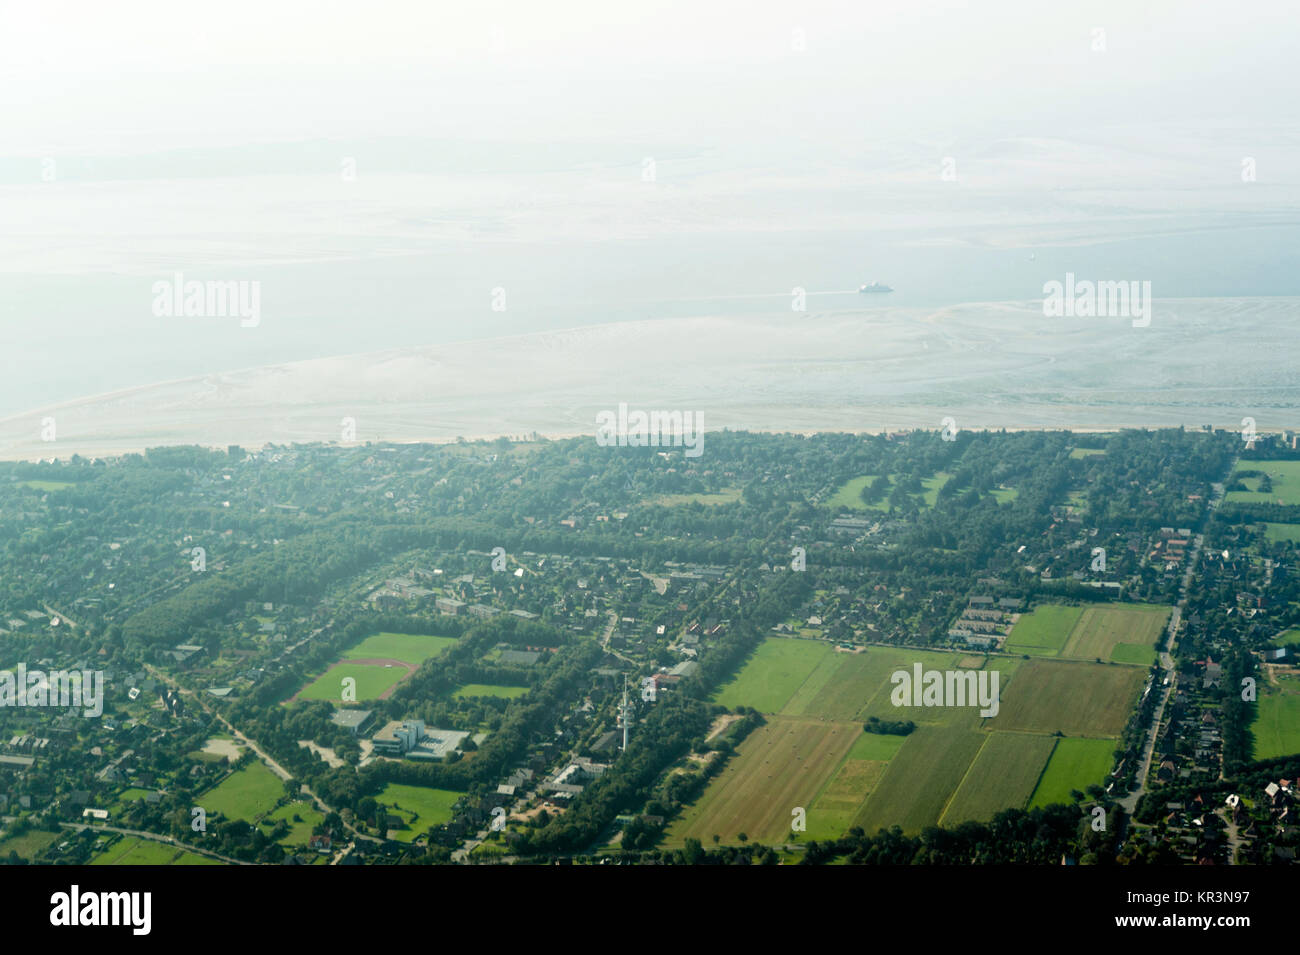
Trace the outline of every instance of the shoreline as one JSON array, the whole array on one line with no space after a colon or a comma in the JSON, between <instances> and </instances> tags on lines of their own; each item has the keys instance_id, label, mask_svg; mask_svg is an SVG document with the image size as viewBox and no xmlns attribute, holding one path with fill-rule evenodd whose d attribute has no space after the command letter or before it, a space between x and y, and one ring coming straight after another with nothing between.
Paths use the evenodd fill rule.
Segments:
<instances>
[{"instance_id":1,"label":"shoreline","mask_svg":"<svg viewBox=\"0 0 1300 955\"><path fill-rule=\"evenodd\" d=\"M234 442L230 445L210 444L194 441L182 441L116 449L63 448L63 454L30 456L9 454L0 449L0 464L53 462L66 463L75 455L92 460L114 461L133 454L145 455L150 449L192 447L225 453L232 444L248 454L259 454L274 450L314 449L353 450L369 447L378 448L421 445L433 447L463 444L490 444L505 437L515 446L564 441L580 438L595 439L596 430L587 432L538 434L537 440L502 434L465 435L454 438L437 437L369 440L360 442L306 441L289 443L267 442L261 444ZM1051 426L1024 426L968 427L959 430L978 434L1035 432L1080 435L1112 435L1125 431L1160 431L1171 430L1202 431L1200 427L1134 424L1136 425L1071 427ZM713 429L714 435L723 432L758 435L795 435L807 438L822 435L875 436L941 432L941 428L900 428L889 429L817 430L728 428ZM1260 437L1281 435L1293 429L1256 429ZM1240 428L1212 425L1214 432L1238 433ZM681 450L670 446L664 446L670 450Z\"/></svg>"},{"instance_id":2,"label":"shoreline","mask_svg":"<svg viewBox=\"0 0 1300 955\"><path fill-rule=\"evenodd\" d=\"M78 455L103 459L168 446L260 449L273 446L445 444L538 434L556 440L595 435L607 410L625 405L643 412L689 415L701 432L880 434L956 427L963 431L1068 431L1080 434L1173 428L1239 430L1251 419L1258 434L1278 433L1300 425L1300 387L1292 372L1300 360L1300 341L1290 331L1294 298L1172 299L1148 329L1123 319L1047 318L1033 301L976 303L938 308L901 307L824 315L714 316L610 322L431 346L389 348L172 379L64 401L0 418L0 460L29 461Z\"/></svg>"}]
</instances>

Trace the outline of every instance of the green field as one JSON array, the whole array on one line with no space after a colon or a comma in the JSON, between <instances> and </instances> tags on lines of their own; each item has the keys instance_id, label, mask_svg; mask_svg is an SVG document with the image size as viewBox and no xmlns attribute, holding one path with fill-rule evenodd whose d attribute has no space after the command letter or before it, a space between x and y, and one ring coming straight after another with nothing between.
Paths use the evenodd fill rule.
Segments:
<instances>
[{"instance_id":1,"label":"green field","mask_svg":"<svg viewBox=\"0 0 1300 955\"><path fill-rule=\"evenodd\" d=\"M1268 684L1264 686L1257 703L1257 714L1252 729L1254 736L1253 758L1257 760L1267 759L1300 753L1300 679L1292 677L1280 677L1276 685Z\"/></svg>"},{"instance_id":2,"label":"green field","mask_svg":"<svg viewBox=\"0 0 1300 955\"><path fill-rule=\"evenodd\" d=\"M927 651L900 647L871 647L860 653L837 652L824 643L769 637L718 699L727 706L752 706L771 715L767 726L754 731L693 806L668 828L668 845L681 845L685 838L735 840L742 831L754 840L789 839L790 811L799 806L807 811L806 839L834 839L856 824L870 832L897 824L910 833L940 821L953 825L968 819L986 820L1002 809L1025 807L1044 773L1054 746L1053 732L1100 737L1118 735L1131 711L1146 674L1138 667ZM925 670L988 669L1001 673L999 716L981 718L978 706L894 706L892 674L920 663ZM912 720L918 727L907 737L861 733L862 722L872 716L887 720ZM1043 629L1059 647L1072 628L1059 621ZM1107 738L1101 746L1108 755L1115 743Z\"/></svg>"},{"instance_id":3,"label":"green field","mask_svg":"<svg viewBox=\"0 0 1300 955\"><path fill-rule=\"evenodd\" d=\"M1252 461L1239 466L1233 477L1242 481L1250 490L1229 492L1224 499L1228 502L1253 503L1260 504L1279 503L1289 506L1300 505L1300 461L1289 460L1285 461ZM1239 473L1252 470L1267 473L1272 481L1272 490L1267 493L1259 491L1260 478L1238 478Z\"/></svg>"},{"instance_id":4,"label":"green field","mask_svg":"<svg viewBox=\"0 0 1300 955\"><path fill-rule=\"evenodd\" d=\"M989 492L999 504L1011 503L1017 501L1019 494L1018 488L1013 487L1009 488L998 487L1000 488L994 488Z\"/></svg>"},{"instance_id":5,"label":"green field","mask_svg":"<svg viewBox=\"0 0 1300 955\"><path fill-rule=\"evenodd\" d=\"M1078 659L1114 659L1112 653L1116 645L1121 643L1136 646L1154 647L1169 620L1170 608L1162 605L1115 604L1089 607L1084 610L1062 651L1061 656ZM1149 663L1154 651L1138 662Z\"/></svg>"},{"instance_id":6,"label":"green field","mask_svg":"<svg viewBox=\"0 0 1300 955\"><path fill-rule=\"evenodd\" d=\"M1274 647L1279 647L1294 645L1300 643L1300 629L1289 629L1278 636L1271 642Z\"/></svg>"},{"instance_id":7,"label":"green field","mask_svg":"<svg viewBox=\"0 0 1300 955\"><path fill-rule=\"evenodd\" d=\"M721 687L715 695L715 701L729 708L743 705L753 707L764 713L778 713L790 698L818 667L823 658L834 652L829 644L820 641L777 638L767 638L735 679Z\"/></svg>"},{"instance_id":8,"label":"green field","mask_svg":"<svg viewBox=\"0 0 1300 955\"><path fill-rule=\"evenodd\" d=\"M1080 459L1095 455L1103 455L1106 453L1105 449L1083 448L1072 448L1070 454L1071 459Z\"/></svg>"},{"instance_id":9,"label":"green field","mask_svg":"<svg viewBox=\"0 0 1300 955\"><path fill-rule=\"evenodd\" d=\"M0 858L7 858L11 851L16 852L21 858L31 861L55 842L59 834L36 829L32 829L23 834L6 838L0 843Z\"/></svg>"},{"instance_id":10,"label":"green field","mask_svg":"<svg viewBox=\"0 0 1300 955\"><path fill-rule=\"evenodd\" d=\"M521 686L478 684L467 684L458 688L453 694L454 698L475 697L494 697L512 699L520 697L529 692L529 687Z\"/></svg>"},{"instance_id":11,"label":"green field","mask_svg":"<svg viewBox=\"0 0 1300 955\"><path fill-rule=\"evenodd\" d=\"M293 847L302 847L308 845L313 829L324 821L324 814L305 802L300 801L288 804L263 817L261 824L264 833L268 835L276 823L282 820L288 824L289 832L280 841L282 845Z\"/></svg>"},{"instance_id":12,"label":"green field","mask_svg":"<svg viewBox=\"0 0 1300 955\"><path fill-rule=\"evenodd\" d=\"M283 782L260 761L255 761L225 779L217 786L196 799L196 804L207 811L209 816L218 812L230 819L243 819L251 822L272 809L285 791Z\"/></svg>"},{"instance_id":13,"label":"green field","mask_svg":"<svg viewBox=\"0 0 1300 955\"><path fill-rule=\"evenodd\" d=\"M922 481L924 491L922 496L926 507L934 507L939 491L948 483L952 475L946 472L938 472L933 476Z\"/></svg>"},{"instance_id":14,"label":"green field","mask_svg":"<svg viewBox=\"0 0 1300 955\"><path fill-rule=\"evenodd\" d=\"M1116 662L1149 665L1154 657L1154 647L1161 635L1169 618L1170 608L1162 605L1128 604L1110 604L1085 607L1045 604L1020 617L1008 637L1005 648L1009 652L1044 657L1058 656L1063 658L1112 660Z\"/></svg>"},{"instance_id":15,"label":"green field","mask_svg":"<svg viewBox=\"0 0 1300 955\"><path fill-rule=\"evenodd\" d=\"M1085 791L1088 785L1103 783L1112 768L1116 743L1112 740L1064 738L1057 741L1046 768L1030 801L1031 808L1057 803L1069 804L1071 790Z\"/></svg>"},{"instance_id":16,"label":"green field","mask_svg":"<svg viewBox=\"0 0 1300 955\"><path fill-rule=\"evenodd\" d=\"M1146 666L1152 666L1158 656L1153 646L1142 644L1116 643L1113 648L1110 655L1110 660L1114 662Z\"/></svg>"},{"instance_id":17,"label":"green field","mask_svg":"<svg viewBox=\"0 0 1300 955\"><path fill-rule=\"evenodd\" d=\"M21 486L45 492L50 492L63 490L75 486L75 484L70 482L63 482L39 480L27 480L29 481L18 482Z\"/></svg>"},{"instance_id":18,"label":"green field","mask_svg":"<svg viewBox=\"0 0 1300 955\"><path fill-rule=\"evenodd\" d=\"M886 676L883 671L889 665L884 654L878 654L874 649L867 653L850 654L831 652L824 656L818 666L783 706L781 712L785 715L795 716L812 715L834 720L853 720L869 701Z\"/></svg>"},{"instance_id":19,"label":"green field","mask_svg":"<svg viewBox=\"0 0 1300 955\"><path fill-rule=\"evenodd\" d=\"M1294 543L1300 543L1300 524L1264 523L1265 537L1270 542L1281 542L1288 541Z\"/></svg>"},{"instance_id":20,"label":"green field","mask_svg":"<svg viewBox=\"0 0 1300 955\"><path fill-rule=\"evenodd\" d=\"M941 819L943 827L952 827L969 820L984 822L990 820L999 811L1009 808L1024 808L1035 789L1053 751L1054 739L1049 736L1014 733L995 732L989 734L961 784L954 794Z\"/></svg>"},{"instance_id":21,"label":"green field","mask_svg":"<svg viewBox=\"0 0 1300 955\"><path fill-rule=\"evenodd\" d=\"M853 822L870 834L898 825L907 833L916 833L925 826L936 825L950 797L965 777L967 769L985 742L986 734L975 731L921 725L908 737Z\"/></svg>"},{"instance_id":22,"label":"green field","mask_svg":"<svg viewBox=\"0 0 1300 955\"><path fill-rule=\"evenodd\" d=\"M382 632L369 637L343 654L344 659L394 659L413 664L418 664L437 656L456 643L456 638L440 636L405 634Z\"/></svg>"},{"instance_id":23,"label":"green field","mask_svg":"<svg viewBox=\"0 0 1300 955\"><path fill-rule=\"evenodd\" d=\"M870 794L883 776L889 762L897 753L905 741L903 736L862 733L853 744L842 763L821 790L808 813L806 838L818 840L836 839L849 829L866 796Z\"/></svg>"},{"instance_id":24,"label":"green field","mask_svg":"<svg viewBox=\"0 0 1300 955\"><path fill-rule=\"evenodd\" d=\"M895 486L892 475L890 486L878 501L868 504L862 500L862 491L875 481L879 475L866 475L852 478L839 488L826 502L829 507L862 511L869 510L885 512L890 509L889 500ZM949 472L939 472L934 475L921 481L922 490L920 494L924 507L934 507L938 493L951 477Z\"/></svg>"},{"instance_id":25,"label":"green field","mask_svg":"<svg viewBox=\"0 0 1300 955\"><path fill-rule=\"evenodd\" d=\"M696 838L709 845L716 833L724 844L736 844L742 831L750 840L767 843L791 840L793 809L803 808L807 815L807 838L817 838L812 833L827 830L828 822L820 817L814 804L823 786L838 768L855 742L863 735L860 725L819 720L770 717L768 723L753 731L704 793L671 824L665 836L666 845L681 846L686 838Z\"/></svg>"},{"instance_id":26,"label":"green field","mask_svg":"<svg viewBox=\"0 0 1300 955\"><path fill-rule=\"evenodd\" d=\"M449 822L453 817L452 806L464 796L463 792L400 784L390 783L374 798L392 815L396 815L404 821L406 828L390 829L387 837L402 842L410 842L422 835L433 826Z\"/></svg>"},{"instance_id":27,"label":"green field","mask_svg":"<svg viewBox=\"0 0 1300 955\"><path fill-rule=\"evenodd\" d=\"M1006 652L1025 653L1032 655L1055 656L1060 652L1083 612L1081 607L1052 604L1044 604L1021 616L1011 630L1005 645Z\"/></svg>"},{"instance_id":28,"label":"green field","mask_svg":"<svg viewBox=\"0 0 1300 955\"><path fill-rule=\"evenodd\" d=\"M300 699L342 702L343 685L342 680L348 677L355 679L356 702L379 699L384 693L403 679L410 672L404 667L352 663L340 663L333 666L301 690L298 695Z\"/></svg>"},{"instance_id":29,"label":"green field","mask_svg":"<svg viewBox=\"0 0 1300 955\"><path fill-rule=\"evenodd\" d=\"M953 707L931 707L895 706L893 702L894 685L891 681L892 674L899 670L913 671L914 664L920 662L924 670L972 669L957 666L960 657L956 654L925 651L872 647L867 654L879 680L878 688L858 715L859 720L874 716L882 720L910 720L919 724L932 724L971 729L978 728L982 720L975 706ZM989 669L996 669L1004 674L999 687L1000 693L1005 693L1006 683L1019 664L1019 660L1007 658L990 658Z\"/></svg>"},{"instance_id":30,"label":"green field","mask_svg":"<svg viewBox=\"0 0 1300 955\"><path fill-rule=\"evenodd\" d=\"M992 728L1051 734L1060 730L1065 736L1116 737L1122 732L1145 681L1145 671L1137 667L1035 659L1023 663L1015 678L1003 692L999 715L990 721Z\"/></svg>"},{"instance_id":31,"label":"green field","mask_svg":"<svg viewBox=\"0 0 1300 955\"><path fill-rule=\"evenodd\" d=\"M877 475L868 475L853 478L840 487L828 501L828 505L836 508L858 510L888 510L887 502L888 492L878 501L870 505L866 504L861 497L862 491L876 479Z\"/></svg>"},{"instance_id":32,"label":"green field","mask_svg":"<svg viewBox=\"0 0 1300 955\"><path fill-rule=\"evenodd\" d=\"M220 861L170 845L128 836L119 840L91 859L89 865L223 865Z\"/></svg>"}]
</instances>

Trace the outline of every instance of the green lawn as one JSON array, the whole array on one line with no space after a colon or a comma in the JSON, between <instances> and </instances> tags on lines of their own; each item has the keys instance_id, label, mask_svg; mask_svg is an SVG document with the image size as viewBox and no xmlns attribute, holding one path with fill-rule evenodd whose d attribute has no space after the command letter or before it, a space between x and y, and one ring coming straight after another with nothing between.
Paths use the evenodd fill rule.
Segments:
<instances>
[{"instance_id":1,"label":"green lawn","mask_svg":"<svg viewBox=\"0 0 1300 955\"><path fill-rule=\"evenodd\" d=\"M427 831L430 827L448 822L453 818L452 807L465 794L457 791L390 783L375 798L391 814L400 817L406 824L407 828L389 830L388 837L398 841L410 842Z\"/></svg>"},{"instance_id":2,"label":"green lawn","mask_svg":"<svg viewBox=\"0 0 1300 955\"><path fill-rule=\"evenodd\" d=\"M1250 461L1240 465L1233 476L1252 490L1228 492L1225 499L1229 502L1268 504L1278 502L1290 506L1300 505L1300 461ZM1272 490L1266 493L1258 490L1262 478L1238 478L1239 473L1247 471L1261 471L1269 475L1272 483Z\"/></svg>"},{"instance_id":3,"label":"green lawn","mask_svg":"<svg viewBox=\"0 0 1300 955\"><path fill-rule=\"evenodd\" d=\"M1082 448L1073 448L1070 453L1070 457L1074 459L1080 459L1095 455L1105 455L1106 449Z\"/></svg>"},{"instance_id":4,"label":"green lawn","mask_svg":"<svg viewBox=\"0 0 1300 955\"><path fill-rule=\"evenodd\" d=\"M34 829L21 835L9 837L0 842L0 858L6 858L12 850L22 858L31 861L56 841L60 834Z\"/></svg>"},{"instance_id":5,"label":"green lawn","mask_svg":"<svg viewBox=\"0 0 1300 955\"><path fill-rule=\"evenodd\" d=\"M39 480L27 480L29 481L17 482L22 486L45 492L58 491L76 486L70 482L63 482Z\"/></svg>"},{"instance_id":6,"label":"green lawn","mask_svg":"<svg viewBox=\"0 0 1300 955\"><path fill-rule=\"evenodd\" d=\"M1110 656L1110 660L1115 662L1149 666L1155 661L1157 655L1153 646L1144 644L1116 643L1113 647Z\"/></svg>"},{"instance_id":7,"label":"green lawn","mask_svg":"<svg viewBox=\"0 0 1300 955\"><path fill-rule=\"evenodd\" d=\"M888 510L887 500L889 495L887 490L879 501L869 505L862 500L861 494L866 487L876 480L877 475L866 475L851 479L839 488L829 500L828 505L836 508L858 510Z\"/></svg>"},{"instance_id":8,"label":"green lawn","mask_svg":"<svg viewBox=\"0 0 1300 955\"><path fill-rule=\"evenodd\" d=\"M1258 699L1256 719L1252 727L1255 739L1253 757L1257 760L1267 759L1300 753L1300 680L1282 677L1279 686L1266 686Z\"/></svg>"},{"instance_id":9,"label":"green lawn","mask_svg":"<svg viewBox=\"0 0 1300 955\"><path fill-rule=\"evenodd\" d=\"M221 865L221 862L177 847L135 837L123 837L91 859L89 864L94 866L115 865L171 865L176 864Z\"/></svg>"},{"instance_id":10,"label":"green lawn","mask_svg":"<svg viewBox=\"0 0 1300 955\"><path fill-rule=\"evenodd\" d=\"M283 782L260 761L255 761L227 778L214 788L196 799L196 804L207 811L209 815L220 813L230 819L243 819L251 822L271 810L285 791Z\"/></svg>"},{"instance_id":11,"label":"green lawn","mask_svg":"<svg viewBox=\"0 0 1300 955\"><path fill-rule=\"evenodd\" d=\"M1103 784L1113 765L1116 743L1111 740L1065 738L1058 740L1042 776L1030 800L1030 808L1058 803L1071 804L1070 790L1084 791L1091 784Z\"/></svg>"},{"instance_id":12,"label":"green lawn","mask_svg":"<svg viewBox=\"0 0 1300 955\"><path fill-rule=\"evenodd\" d=\"M1017 487L1005 488L1000 487L990 490L992 495L999 504L1015 502L1018 498L1019 492Z\"/></svg>"},{"instance_id":13,"label":"green lawn","mask_svg":"<svg viewBox=\"0 0 1300 955\"><path fill-rule=\"evenodd\" d=\"M1281 634L1271 642L1274 647L1280 647L1292 645L1300 643L1300 629L1289 629Z\"/></svg>"},{"instance_id":14,"label":"green lawn","mask_svg":"<svg viewBox=\"0 0 1300 955\"><path fill-rule=\"evenodd\" d=\"M1264 523L1266 540L1273 543L1288 541L1294 543L1300 543L1300 524Z\"/></svg>"},{"instance_id":15,"label":"green lawn","mask_svg":"<svg viewBox=\"0 0 1300 955\"><path fill-rule=\"evenodd\" d=\"M287 804L262 818L261 825L264 833L268 834L277 822L284 820L289 826L289 833L280 841L283 845L297 847L306 846L310 839L313 829L324 821L324 815L305 802L300 801Z\"/></svg>"},{"instance_id":16,"label":"green lawn","mask_svg":"<svg viewBox=\"0 0 1300 955\"><path fill-rule=\"evenodd\" d=\"M382 632L370 637L343 654L344 659L394 659L413 664L418 664L437 656L456 643L456 638L430 635L419 635Z\"/></svg>"},{"instance_id":17,"label":"green lawn","mask_svg":"<svg viewBox=\"0 0 1300 955\"><path fill-rule=\"evenodd\" d=\"M926 507L934 507L939 491L948 483L952 475L947 472L938 472L933 476L922 481L924 502Z\"/></svg>"},{"instance_id":18,"label":"green lawn","mask_svg":"<svg viewBox=\"0 0 1300 955\"><path fill-rule=\"evenodd\" d=\"M458 688L453 694L453 698L476 697L495 697L512 699L520 697L528 693L529 687L519 686L480 684L467 684Z\"/></svg>"}]
</instances>

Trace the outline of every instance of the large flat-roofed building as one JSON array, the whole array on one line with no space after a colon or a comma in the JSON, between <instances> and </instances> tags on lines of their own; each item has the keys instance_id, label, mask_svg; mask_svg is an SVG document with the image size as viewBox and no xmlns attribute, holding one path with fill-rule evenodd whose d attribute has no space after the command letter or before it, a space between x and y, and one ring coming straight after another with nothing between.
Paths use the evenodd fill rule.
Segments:
<instances>
[{"instance_id":1,"label":"large flat-roofed building","mask_svg":"<svg viewBox=\"0 0 1300 955\"><path fill-rule=\"evenodd\" d=\"M404 756L413 759L438 760L444 759L459 746L462 740L471 734L466 731L458 731L427 727L421 720L392 721L372 737L374 752L380 755L400 757Z\"/></svg>"},{"instance_id":2,"label":"large flat-roofed building","mask_svg":"<svg viewBox=\"0 0 1300 955\"><path fill-rule=\"evenodd\" d=\"M465 602L451 598L438 598L435 602L436 609L440 612L449 615L459 615L466 605Z\"/></svg>"},{"instance_id":3,"label":"large flat-roofed building","mask_svg":"<svg viewBox=\"0 0 1300 955\"><path fill-rule=\"evenodd\" d=\"M374 751L379 754L399 756L403 755L415 747L425 734L425 725L422 720L391 721L375 734L372 740Z\"/></svg>"},{"instance_id":4,"label":"large flat-roofed building","mask_svg":"<svg viewBox=\"0 0 1300 955\"><path fill-rule=\"evenodd\" d=\"M366 709L339 709L333 713L331 720L334 724L348 731L354 736L363 734L368 727L373 716L373 711Z\"/></svg>"},{"instance_id":5,"label":"large flat-roofed building","mask_svg":"<svg viewBox=\"0 0 1300 955\"><path fill-rule=\"evenodd\" d=\"M458 747L464 738L470 735L467 731L445 730L431 727L426 729L424 735L406 755L409 759L438 760L444 759Z\"/></svg>"}]
</instances>

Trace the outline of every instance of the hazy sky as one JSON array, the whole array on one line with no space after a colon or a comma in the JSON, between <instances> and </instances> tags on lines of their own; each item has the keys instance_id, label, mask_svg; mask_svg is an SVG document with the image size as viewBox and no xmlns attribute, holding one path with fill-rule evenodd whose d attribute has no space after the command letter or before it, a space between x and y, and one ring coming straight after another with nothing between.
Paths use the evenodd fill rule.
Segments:
<instances>
[{"instance_id":1,"label":"hazy sky","mask_svg":"<svg viewBox=\"0 0 1300 955\"><path fill-rule=\"evenodd\" d=\"M994 2L781 2L777 0L680 0L451 3L341 0L228 0L207 4L177 4L168 0L43 0L37 3L0 0L0 151L2 155L60 153L110 154L163 146L400 133L490 139L662 139L683 142L766 141L808 137L852 141L886 132L941 134L994 125L1002 136L1134 120L1267 122L1289 117L1297 100L1295 9L1287 2ZM1105 52L1093 50L1097 29L1104 30Z\"/></svg>"}]
</instances>

